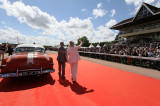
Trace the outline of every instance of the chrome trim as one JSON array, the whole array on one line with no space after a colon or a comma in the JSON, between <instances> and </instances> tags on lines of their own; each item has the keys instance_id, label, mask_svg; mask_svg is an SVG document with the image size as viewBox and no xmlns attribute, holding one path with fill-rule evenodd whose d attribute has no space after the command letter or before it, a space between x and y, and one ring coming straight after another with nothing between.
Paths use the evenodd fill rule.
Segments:
<instances>
[{"instance_id":1,"label":"chrome trim","mask_svg":"<svg viewBox=\"0 0 160 106\"><path fill-rule=\"evenodd\" d=\"M42 70L42 66L41 69L41 74L43 74Z\"/></svg>"},{"instance_id":2,"label":"chrome trim","mask_svg":"<svg viewBox=\"0 0 160 106\"><path fill-rule=\"evenodd\" d=\"M18 69L17 68L17 72L13 73L10 73L0 74L0 78L11 77L15 77L24 76L28 76L26 75L22 75L21 72L20 73ZM55 69L49 69L47 70L42 70L42 74L47 73L51 73L55 72ZM41 70L38 70L39 74L41 74ZM37 73L36 75L38 75ZM35 69L35 71L36 71L36 70Z\"/></svg>"},{"instance_id":3,"label":"chrome trim","mask_svg":"<svg viewBox=\"0 0 160 106\"><path fill-rule=\"evenodd\" d=\"M18 78L19 75L18 68L16 74Z\"/></svg>"},{"instance_id":4,"label":"chrome trim","mask_svg":"<svg viewBox=\"0 0 160 106\"><path fill-rule=\"evenodd\" d=\"M41 70L39 69L25 69L21 70L18 71L30 71Z\"/></svg>"}]
</instances>

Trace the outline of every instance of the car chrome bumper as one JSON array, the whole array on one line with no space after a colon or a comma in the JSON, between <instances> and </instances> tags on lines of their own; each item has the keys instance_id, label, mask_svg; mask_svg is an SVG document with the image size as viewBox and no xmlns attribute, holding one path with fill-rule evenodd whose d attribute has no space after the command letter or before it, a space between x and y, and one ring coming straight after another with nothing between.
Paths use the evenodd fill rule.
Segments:
<instances>
[{"instance_id":1,"label":"car chrome bumper","mask_svg":"<svg viewBox=\"0 0 160 106\"><path fill-rule=\"evenodd\" d=\"M14 73L10 73L0 74L0 78L11 77L25 76L30 75L37 75L47 73L51 73L55 72L55 69L51 69L47 70L42 70L41 72L41 70L27 71L22 71Z\"/></svg>"}]
</instances>

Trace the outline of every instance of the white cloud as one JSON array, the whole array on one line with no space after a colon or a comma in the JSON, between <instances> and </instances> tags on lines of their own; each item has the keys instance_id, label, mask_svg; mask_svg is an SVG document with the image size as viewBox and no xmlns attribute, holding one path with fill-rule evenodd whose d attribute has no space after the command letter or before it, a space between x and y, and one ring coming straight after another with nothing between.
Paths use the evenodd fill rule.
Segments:
<instances>
[{"instance_id":1,"label":"white cloud","mask_svg":"<svg viewBox=\"0 0 160 106\"><path fill-rule=\"evenodd\" d=\"M21 0L21 2L19 1L11 3L9 1L5 0L0 0L1 4L0 3L0 8L4 9L8 15L17 18L18 22L25 23L32 28L33 28L33 32L36 29L40 29L42 32L43 36L29 36L21 34L19 31L14 30L11 28L7 29L9 30L4 30L0 29L0 42L4 42L16 43L16 36L19 36L20 41L23 43L32 43L36 41L36 43L42 44L46 44L50 45L59 44L60 41L65 41L63 42L68 43L68 41L72 40L76 42L79 37L83 36L87 36L89 40L93 42L102 41L106 41L110 40L114 38L116 33L109 29L109 22L107 26L100 26L96 29L93 28L93 25L90 17L86 19L80 19L77 17L73 18L72 16L69 21L62 20L61 22L58 22L54 16L52 16L45 12L41 11L38 7L34 6L25 5ZM102 17L107 13L105 10L99 9L95 9L94 11L93 9L93 14L96 18L98 17Z\"/></svg>"},{"instance_id":2,"label":"white cloud","mask_svg":"<svg viewBox=\"0 0 160 106\"><path fill-rule=\"evenodd\" d=\"M116 20L111 19L107 24L106 22L106 26L109 27L113 26L113 25L117 24Z\"/></svg>"},{"instance_id":3,"label":"white cloud","mask_svg":"<svg viewBox=\"0 0 160 106\"><path fill-rule=\"evenodd\" d=\"M14 44L18 43L17 38L18 36L19 43L31 43L36 42L36 44L49 45L54 45L59 42L57 41L59 40L52 39L54 38L50 39L49 37L41 36L33 37L35 36L27 36L22 34L16 30L12 29L13 28L9 28L6 30L0 29L0 39L1 37L0 41L1 43L5 42L12 43L16 43Z\"/></svg>"},{"instance_id":4,"label":"white cloud","mask_svg":"<svg viewBox=\"0 0 160 106\"><path fill-rule=\"evenodd\" d=\"M94 9L92 13L95 17L96 18L105 16L107 12L103 9Z\"/></svg>"},{"instance_id":5,"label":"white cloud","mask_svg":"<svg viewBox=\"0 0 160 106\"><path fill-rule=\"evenodd\" d=\"M83 12L85 12L87 10L84 8L80 10Z\"/></svg>"},{"instance_id":6,"label":"white cloud","mask_svg":"<svg viewBox=\"0 0 160 106\"><path fill-rule=\"evenodd\" d=\"M97 6L97 8L93 9L92 14L94 17L95 18L102 17L106 15L107 11L105 9L101 9L102 7L102 3L98 3Z\"/></svg>"},{"instance_id":7,"label":"white cloud","mask_svg":"<svg viewBox=\"0 0 160 106\"><path fill-rule=\"evenodd\" d=\"M111 19L110 21L106 23L106 26L99 26L97 30L94 31L95 35L95 36L91 38L93 39L92 42L97 42L110 41L114 40L116 35L117 35L117 32L114 32L110 29L108 28L111 27L113 25L115 25L117 23L116 20Z\"/></svg>"},{"instance_id":8,"label":"white cloud","mask_svg":"<svg viewBox=\"0 0 160 106\"><path fill-rule=\"evenodd\" d=\"M13 16L17 18L21 23L26 23L33 28L38 29L46 29L50 28L53 24L53 22L56 26L57 22L56 20L55 17L51 16L50 15L46 13L41 11L38 7L25 5L24 4L23 2L18 2L20 1L15 2L12 4L8 1L3 1L1 7L1 8L6 10L6 11L9 16Z\"/></svg>"},{"instance_id":9,"label":"white cloud","mask_svg":"<svg viewBox=\"0 0 160 106\"><path fill-rule=\"evenodd\" d=\"M95 31L95 36L91 39L93 39L91 42L91 43L96 42L100 42L111 41L115 39L116 33L115 33L111 30L108 28L103 26L99 26L97 31Z\"/></svg>"},{"instance_id":10,"label":"white cloud","mask_svg":"<svg viewBox=\"0 0 160 106\"><path fill-rule=\"evenodd\" d=\"M101 8L102 7L102 3L98 3L97 6L97 8Z\"/></svg>"},{"instance_id":11,"label":"white cloud","mask_svg":"<svg viewBox=\"0 0 160 106\"><path fill-rule=\"evenodd\" d=\"M154 2L156 0L126 0L124 1L128 4L134 4L135 8L136 7L142 4L142 2L149 3L149 4Z\"/></svg>"},{"instance_id":12,"label":"white cloud","mask_svg":"<svg viewBox=\"0 0 160 106\"><path fill-rule=\"evenodd\" d=\"M4 21L0 22L4 25L6 25L6 22Z\"/></svg>"},{"instance_id":13,"label":"white cloud","mask_svg":"<svg viewBox=\"0 0 160 106\"><path fill-rule=\"evenodd\" d=\"M134 15L137 11L143 2L150 4L154 3L156 1L154 0L125 0L126 4L128 5L132 5L133 4L135 8L134 10L130 12L130 15Z\"/></svg>"},{"instance_id":14,"label":"white cloud","mask_svg":"<svg viewBox=\"0 0 160 106\"><path fill-rule=\"evenodd\" d=\"M160 0L158 0L156 4L157 5L155 6L160 8Z\"/></svg>"},{"instance_id":15,"label":"white cloud","mask_svg":"<svg viewBox=\"0 0 160 106\"><path fill-rule=\"evenodd\" d=\"M116 11L117 10L113 9L111 11L111 17L113 17L115 15Z\"/></svg>"}]
</instances>

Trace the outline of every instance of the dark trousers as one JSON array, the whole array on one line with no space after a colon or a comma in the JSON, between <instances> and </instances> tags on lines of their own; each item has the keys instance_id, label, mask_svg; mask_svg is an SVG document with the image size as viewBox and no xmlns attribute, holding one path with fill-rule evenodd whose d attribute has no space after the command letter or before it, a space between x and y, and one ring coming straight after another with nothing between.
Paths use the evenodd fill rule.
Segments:
<instances>
[{"instance_id":1,"label":"dark trousers","mask_svg":"<svg viewBox=\"0 0 160 106\"><path fill-rule=\"evenodd\" d=\"M12 52L8 52L9 57L11 54L12 56Z\"/></svg>"},{"instance_id":2,"label":"dark trousers","mask_svg":"<svg viewBox=\"0 0 160 106\"><path fill-rule=\"evenodd\" d=\"M65 62L58 62L59 68L59 72L60 74L62 69L62 77L66 76L65 75Z\"/></svg>"}]
</instances>

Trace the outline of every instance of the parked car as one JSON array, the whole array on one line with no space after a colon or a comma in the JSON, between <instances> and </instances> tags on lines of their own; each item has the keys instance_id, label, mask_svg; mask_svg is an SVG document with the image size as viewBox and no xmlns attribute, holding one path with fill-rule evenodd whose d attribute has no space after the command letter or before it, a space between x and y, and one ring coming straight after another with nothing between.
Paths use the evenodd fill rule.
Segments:
<instances>
[{"instance_id":1,"label":"parked car","mask_svg":"<svg viewBox=\"0 0 160 106\"><path fill-rule=\"evenodd\" d=\"M1 64L0 67L0 78L9 77L15 77L31 75L35 75L47 73L51 73L55 71L53 67L54 63L53 62L53 58L46 54L45 49L44 47L39 45L33 44L19 44L15 49L14 54L3 59Z\"/></svg>"}]
</instances>

